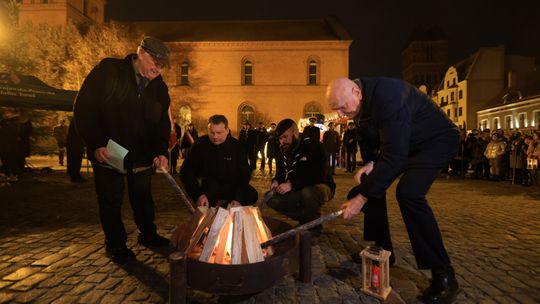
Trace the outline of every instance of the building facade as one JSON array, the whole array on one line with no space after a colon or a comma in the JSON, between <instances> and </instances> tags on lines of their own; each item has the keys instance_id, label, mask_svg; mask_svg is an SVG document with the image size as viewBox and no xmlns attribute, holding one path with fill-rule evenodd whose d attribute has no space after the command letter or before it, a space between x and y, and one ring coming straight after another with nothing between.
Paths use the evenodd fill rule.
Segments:
<instances>
[{"instance_id":1,"label":"building facade","mask_svg":"<svg viewBox=\"0 0 540 304\"><path fill-rule=\"evenodd\" d=\"M518 85L519 80L525 84L525 76L535 69L534 57L530 57L511 55L506 55L504 46L481 48L473 54L455 65L449 67L438 89L432 96L434 101L438 103L456 125L462 128L469 130L480 127L476 113L491 103L506 89Z\"/></svg>"},{"instance_id":2,"label":"building facade","mask_svg":"<svg viewBox=\"0 0 540 304\"><path fill-rule=\"evenodd\" d=\"M520 131L525 133L529 133L533 130L540 130L540 91L538 95L520 99L512 103L506 104L495 105L483 110L478 111L477 114L480 127L481 130L490 129L503 129L507 133L515 131Z\"/></svg>"},{"instance_id":3,"label":"building facade","mask_svg":"<svg viewBox=\"0 0 540 304\"><path fill-rule=\"evenodd\" d=\"M69 23L80 24L91 22L100 23L104 23L104 12L105 0L23 0L19 7L19 23L23 24L27 22L38 23L45 23L51 25L57 25L61 26Z\"/></svg>"},{"instance_id":4,"label":"building facade","mask_svg":"<svg viewBox=\"0 0 540 304\"><path fill-rule=\"evenodd\" d=\"M177 119L182 124L191 121L204 123L212 114L223 114L227 116L233 135L237 135L243 123L247 121L255 126L260 122L267 124L286 118L298 120L305 117L317 116L331 111L325 101L326 86L334 78L348 76L350 38L335 19L317 19L319 20L252 21L172 22L135 23L130 25L145 33L157 37L167 42L171 52L171 66L162 74L169 87L169 91Z\"/></svg>"},{"instance_id":5,"label":"building facade","mask_svg":"<svg viewBox=\"0 0 540 304\"><path fill-rule=\"evenodd\" d=\"M407 44L401 52L402 74L403 79L416 87L425 86L424 90L429 94L438 86L444 76L444 73L448 63L448 41L446 35L439 27L435 26L425 30L422 26L418 26L413 32L409 38Z\"/></svg>"}]
</instances>

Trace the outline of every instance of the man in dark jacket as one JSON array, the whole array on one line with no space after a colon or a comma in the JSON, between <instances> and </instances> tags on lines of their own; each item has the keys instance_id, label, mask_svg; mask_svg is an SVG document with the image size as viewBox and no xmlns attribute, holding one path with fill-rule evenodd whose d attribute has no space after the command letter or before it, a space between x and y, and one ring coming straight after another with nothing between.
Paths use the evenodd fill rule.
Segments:
<instances>
[{"instance_id":1,"label":"man in dark jacket","mask_svg":"<svg viewBox=\"0 0 540 304\"><path fill-rule=\"evenodd\" d=\"M229 202L234 206L254 204L257 200L258 195L256 190L249 184L251 173L245 152L239 141L229 134L228 121L224 115L214 115L209 119L208 128L208 134L199 138L192 147L180 170L180 178L186 189L189 196L199 206L215 206L221 200Z\"/></svg>"},{"instance_id":2,"label":"man in dark jacket","mask_svg":"<svg viewBox=\"0 0 540 304\"><path fill-rule=\"evenodd\" d=\"M134 253L125 246L127 235L122 222L121 206L125 180L127 180L129 198L134 215L135 222L140 233L138 239L139 244L147 246L165 246L169 244L167 239L158 235L154 222L154 204L151 192L152 165L158 168L167 168L167 153L170 124L168 113L170 101L167 87L160 75L163 68L168 64L169 54L167 47L158 39L145 36L135 54L130 54L124 59L105 58L88 75L82 85L74 105L74 116L77 129L88 148L88 158L92 161L101 221L104 232L107 252L113 261L120 263L134 258ZM111 166L111 156L107 146L110 139L129 151L123 160L124 171Z\"/></svg>"},{"instance_id":3,"label":"man in dark jacket","mask_svg":"<svg viewBox=\"0 0 540 304\"><path fill-rule=\"evenodd\" d=\"M330 122L328 125L328 129L323 135L323 144L325 148L328 158L330 162L330 169L332 174L335 175L335 168L337 161L337 155L339 154L340 142L339 134L334 128L334 122Z\"/></svg>"},{"instance_id":4,"label":"man in dark jacket","mask_svg":"<svg viewBox=\"0 0 540 304\"><path fill-rule=\"evenodd\" d=\"M346 130L343 137L343 148L345 149L346 159L346 172L354 172L356 168L357 164L356 156L358 149L358 145L356 131L355 126L353 122L349 122Z\"/></svg>"},{"instance_id":5,"label":"man in dark jacket","mask_svg":"<svg viewBox=\"0 0 540 304\"><path fill-rule=\"evenodd\" d=\"M308 137L300 139L298 127L292 119L285 119L278 123L276 130L276 135L279 139L281 147L277 157L276 174L269 189L275 194L267 201L268 206L302 224L321 217L321 206L334 196L335 186L326 157L324 148L319 140ZM318 226L312 230L312 234L317 237L321 232L323 226Z\"/></svg>"},{"instance_id":6,"label":"man in dark jacket","mask_svg":"<svg viewBox=\"0 0 540 304\"><path fill-rule=\"evenodd\" d=\"M330 107L340 115L353 119L357 128L362 156L366 165L358 170L355 178L358 183L348 194L348 201L343 204L345 218L351 218L361 211L365 212L365 238L390 247L391 242L386 211L386 189L401 175L396 191L397 199L406 225L417 264L420 269L431 269L432 273L431 285L422 293L422 301L429 303L438 303L450 301L456 296L458 285L435 218L426 200L426 194L441 169L449 163L457 152L459 137L458 129L429 97L407 83L397 79L381 78L363 79L355 82L345 78L339 78L330 83L327 90L327 99Z\"/></svg>"}]
</instances>

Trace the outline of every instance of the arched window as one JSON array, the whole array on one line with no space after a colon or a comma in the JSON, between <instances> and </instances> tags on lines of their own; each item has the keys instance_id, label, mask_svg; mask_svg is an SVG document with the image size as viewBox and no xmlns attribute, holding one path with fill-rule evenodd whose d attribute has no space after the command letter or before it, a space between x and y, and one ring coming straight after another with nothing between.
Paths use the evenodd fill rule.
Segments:
<instances>
[{"instance_id":1,"label":"arched window","mask_svg":"<svg viewBox=\"0 0 540 304\"><path fill-rule=\"evenodd\" d=\"M242 63L242 85L252 85L253 83L253 65L252 60L248 59L244 59Z\"/></svg>"},{"instance_id":2,"label":"arched window","mask_svg":"<svg viewBox=\"0 0 540 304\"><path fill-rule=\"evenodd\" d=\"M186 61L185 61L180 64L179 73L179 85L184 86L188 86L189 84L189 63Z\"/></svg>"},{"instance_id":3,"label":"arched window","mask_svg":"<svg viewBox=\"0 0 540 304\"><path fill-rule=\"evenodd\" d=\"M308 65L308 85L317 85L317 80L318 64L316 60L314 59L310 59Z\"/></svg>"},{"instance_id":4,"label":"arched window","mask_svg":"<svg viewBox=\"0 0 540 304\"><path fill-rule=\"evenodd\" d=\"M500 127L500 121L499 117L495 117L494 119L493 117L492 123L493 121L492 125L494 126L492 126L494 130L500 129L501 125Z\"/></svg>"},{"instance_id":5,"label":"arched window","mask_svg":"<svg viewBox=\"0 0 540 304\"><path fill-rule=\"evenodd\" d=\"M239 112L239 123L242 124L246 122L249 122L253 124L255 120L255 111L253 107L249 105L242 105Z\"/></svg>"},{"instance_id":6,"label":"arched window","mask_svg":"<svg viewBox=\"0 0 540 304\"><path fill-rule=\"evenodd\" d=\"M304 108L304 118L315 117L322 115L321 111L321 107L318 103L314 102L309 102Z\"/></svg>"}]
</instances>

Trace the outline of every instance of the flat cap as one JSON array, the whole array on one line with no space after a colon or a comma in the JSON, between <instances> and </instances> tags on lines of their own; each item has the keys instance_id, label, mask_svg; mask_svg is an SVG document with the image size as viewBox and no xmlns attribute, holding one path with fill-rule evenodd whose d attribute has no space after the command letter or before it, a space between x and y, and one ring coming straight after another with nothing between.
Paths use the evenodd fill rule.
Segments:
<instances>
[{"instance_id":1,"label":"flat cap","mask_svg":"<svg viewBox=\"0 0 540 304\"><path fill-rule=\"evenodd\" d=\"M164 66L169 66L169 50L162 41L154 37L150 36L145 36L140 44L140 47L154 58L156 62Z\"/></svg>"},{"instance_id":2,"label":"flat cap","mask_svg":"<svg viewBox=\"0 0 540 304\"><path fill-rule=\"evenodd\" d=\"M288 119L284 119L279 122L276 128L276 136L280 136L295 124L295 123L292 119L286 118Z\"/></svg>"}]
</instances>

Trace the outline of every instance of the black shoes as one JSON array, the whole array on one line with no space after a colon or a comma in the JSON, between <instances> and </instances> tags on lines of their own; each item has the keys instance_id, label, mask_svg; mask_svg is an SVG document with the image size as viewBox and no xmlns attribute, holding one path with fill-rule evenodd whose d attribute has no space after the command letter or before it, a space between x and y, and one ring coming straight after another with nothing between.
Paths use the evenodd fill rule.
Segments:
<instances>
[{"instance_id":1,"label":"black shoes","mask_svg":"<svg viewBox=\"0 0 540 304\"><path fill-rule=\"evenodd\" d=\"M433 304L446 303L452 303L455 299L459 289L458 281L456 280L454 271L452 267L448 265L448 268L444 269L432 269L432 277L429 288L425 289L419 299L425 303Z\"/></svg>"},{"instance_id":2,"label":"black shoes","mask_svg":"<svg viewBox=\"0 0 540 304\"><path fill-rule=\"evenodd\" d=\"M159 235L158 234L152 235L139 234L138 239L138 243L141 245L148 247L163 247L168 246L170 245L170 241L166 238Z\"/></svg>"},{"instance_id":3,"label":"black shoes","mask_svg":"<svg viewBox=\"0 0 540 304\"><path fill-rule=\"evenodd\" d=\"M113 262L119 264L123 264L129 261L134 260L135 260L135 254L130 249L125 246L121 246L123 247L114 248L106 247L106 252Z\"/></svg>"}]
</instances>

